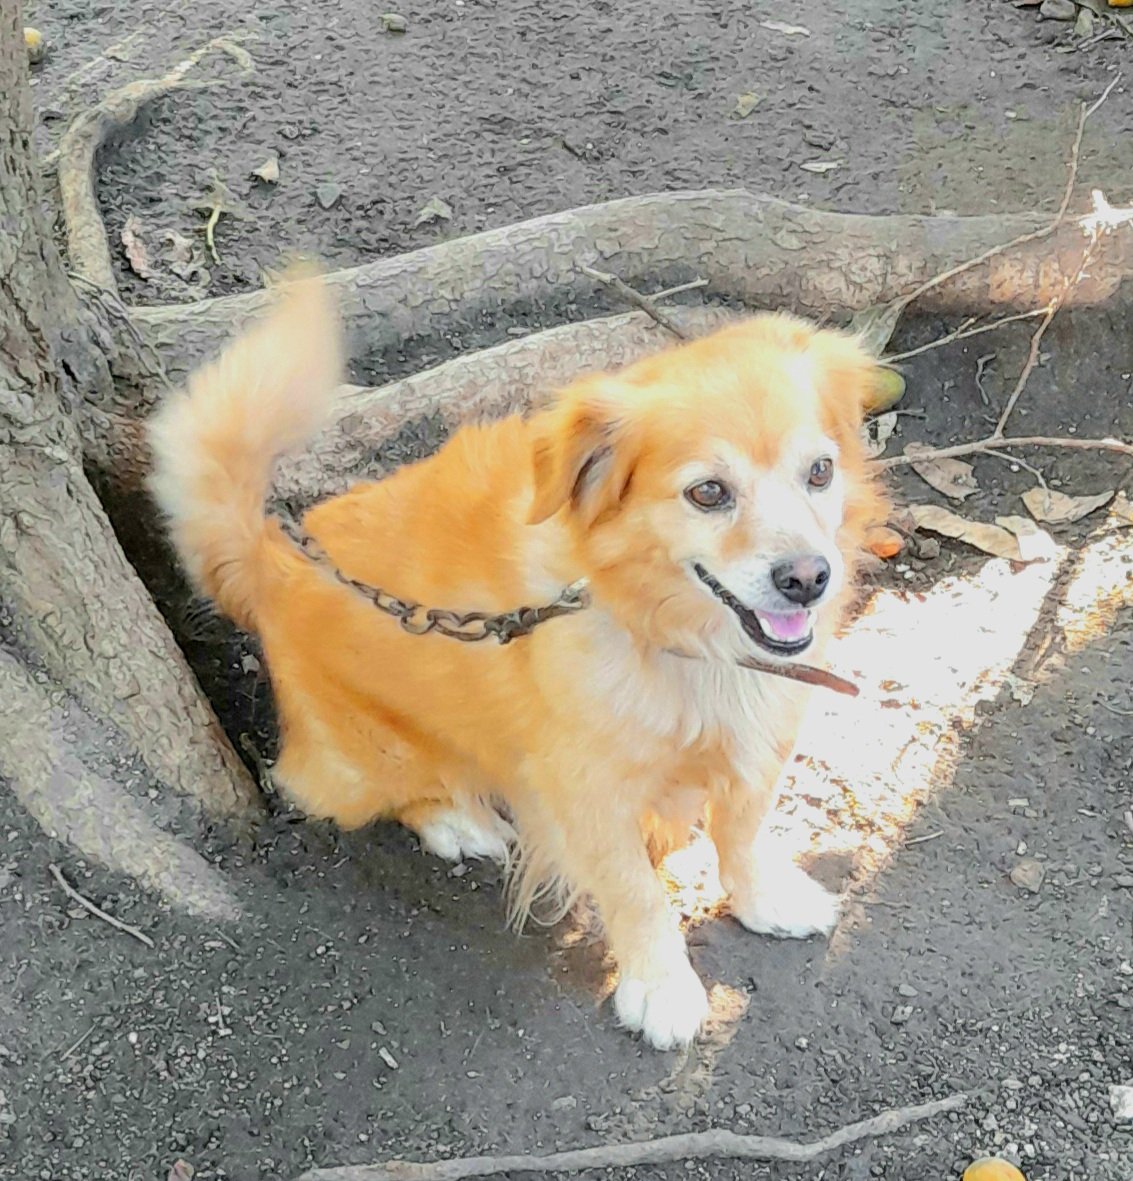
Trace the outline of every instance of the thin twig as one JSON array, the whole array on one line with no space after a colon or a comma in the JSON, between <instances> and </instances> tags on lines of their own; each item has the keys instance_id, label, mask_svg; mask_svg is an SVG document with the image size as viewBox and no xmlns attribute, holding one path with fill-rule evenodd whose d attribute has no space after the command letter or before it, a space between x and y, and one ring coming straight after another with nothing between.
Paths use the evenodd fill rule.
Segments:
<instances>
[{"instance_id":1,"label":"thin twig","mask_svg":"<svg viewBox=\"0 0 1133 1181\"><path fill-rule=\"evenodd\" d=\"M60 1061L66 1061L75 1054L82 1045L87 1041L97 1028L97 1023L91 1025L84 1034L79 1037L69 1048L64 1051L60 1057Z\"/></svg>"},{"instance_id":2,"label":"thin twig","mask_svg":"<svg viewBox=\"0 0 1133 1181\"><path fill-rule=\"evenodd\" d=\"M998 458L1013 466L1027 471L1034 475L1039 484L1043 488L1047 490L1048 486L1043 474L1040 470L1015 456L996 450L988 449L980 453Z\"/></svg>"},{"instance_id":3,"label":"thin twig","mask_svg":"<svg viewBox=\"0 0 1133 1181\"><path fill-rule=\"evenodd\" d=\"M903 843L906 848L932 841L944 835L943 830L939 830L922 836L911 838Z\"/></svg>"},{"instance_id":4,"label":"thin twig","mask_svg":"<svg viewBox=\"0 0 1133 1181\"><path fill-rule=\"evenodd\" d=\"M1025 388L1030 376L1038 362L1039 350L1043 336L1053 320L1063 301L1060 297L1049 304L1038 327L1032 335L1027 358L1002 412L991 437L1002 437L1007 422Z\"/></svg>"},{"instance_id":5,"label":"thin twig","mask_svg":"<svg viewBox=\"0 0 1133 1181\"><path fill-rule=\"evenodd\" d=\"M906 304L911 303L942 284L990 260L1019 246L1051 236L1061 227L1077 176L1077 165L1083 127L1086 120L1103 104L1122 77L1117 73L1098 99L1088 109L1084 104L1079 120L1079 129L1076 135L1069 163L1069 173L1066 193L1056 216L1047 226L1020 236L1009 242L990 248L978 256L958 265L927 280L903 299Z\"/></svg>"},{"instance_id":6,"label":"thin twig","mask_svg":"<svg viewBox=\"0 0 1133 1181\"><path fill-rule=\"evenodd\" d=\"M77 891L66 879L57 865L53 863L48 867L53 876L67 895L95 916L117 929L131 936L152 949L155 947L154 941L140 930L118 919L104 911Z\"/></svg>"},{"instance_id":7,"label":"thin twig","mask_svg":"<svg viewBox=\"0 0 1133 1181\"><path fill-rule=\"evenodd\" d=\"M672 287L664 289L649 296L650 300L655 301L666 299L693 290L698 290L708 286L708 279L699 277L697 279Z\"/></svg>"},{"instance_id":8,"label":"thin twig","mask_svg":"<svg viewBox=\"0 0 1133 1181\"><path fill-rule=\"evenodd\" d=\"M1033 436L1019 437L989 437L971 442L947 447L918 451L912 455L905 454L879 459L874 461L882 470L930 460L959 457L999 450L1009 450L1015 447L1041 447L1108 451L1133 457L1133 446L1118 439L1082 439L1070 437Z\"/></svg>"},{"instance_id":9,"label":"thin twig","mask_svg":"<svg viewBox=\"0 0 1133 1181\"><path fill-rule=\"evenodd\" d=\"M689 340L688 334L674 322L668 314L657 308L652 298L642 294L614 274L598 270L580 263L576 265L580 273L611 289L627 302L643 311L664 328L681 340Z\"/></svg>"},{"instance_id":10,"label":"thin twig","mask_svg":"<svg viewBox=\"0 0 1133 1181\"><path fill-rule=\"evenodd\" d=\"M970 320L959 328L938 339L913 349L897 354L884 356L882 360L888 364L894 364L954 342L971 338L997 329L1008 324L1044 315L1046 308L1034 309L1004 317L995 321L972 327Z\"/></svg>"},{"instance_id":11,"label":"thin twig","mask_svg":"<svg viewBox=\"0 0 1133 1181\"><path fill-rule=\"evenodd\" d=\"M808 1162L841 1147L871 1137L890 1134L909 1124L963 1108L969 1097L963 1093L933 1102L888 1110L874 1117L844 1127L815 1141L802 1142L767 1136L739 1134L723 1128L647 1140L537 1155L483 1156L423 1163L397 1160L371 1166L350 1166L312 1170L300 1176L299 1181L461 1181L465 1178L524 1172L574 1172L587 1169L624 1168L712 1158Z\"/></svg>"}]
</instances>

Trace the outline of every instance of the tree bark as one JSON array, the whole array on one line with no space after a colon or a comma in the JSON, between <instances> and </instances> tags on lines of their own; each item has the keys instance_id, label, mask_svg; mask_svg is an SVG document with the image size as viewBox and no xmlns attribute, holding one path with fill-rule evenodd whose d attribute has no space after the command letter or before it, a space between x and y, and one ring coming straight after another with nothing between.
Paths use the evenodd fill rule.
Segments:
<instances>
[{"instance_id":1,"label":"tree bark","mask_svg":"<svg viewBox=\"0 0 1133 1181\"><path fill-rule=\"evenodd\" d=\"M46 692L65 693L140 756L154 777L197 803L195 813L236 816L255 808L259 795L225 738L155 607L122 552L101 505L86 476L77 413L114 400L105 347L109 334L71 288L52 244L41 202L37 165L31 151L26 59L17 5L0 9L0 90L7 100L0 110L0 647L4 661L3 691L13 695L0 717L1 774L44 824L67 832L74 828L65 815L81 777L54 770L82 765L77 754L49 758L37 735L28 731L47 706L35 704L36 686L47 684ZM90 839L82 847L97 857L111 850Z\"/></svg>"},{"instance_id":2,"label":"tree bark","mask_svg":"<svg viewBox=\"0 0 1133 1181\"><path fill-rule=\"evenodd\" d=\"M703 191L634 197L546 216L333 273L327 279L340 293L347 329L362 351L413 348L413 342L475 330L509 315L547 323L563 320L562 309L596 299L597 285L577 269L579 263L613 273L644 292L704 276L707 295L735 299L748 306L786 307L814 317L840 317L908 294L930 279L990 249L1049 226L1052 217L1037 213L968 217L866 216L817 211L743 191ZM917 307L925 311L980 312L1040 307L1078 273L1084 241L1077 222L1070 218L1053 234L1016 247L928 292ZM132 319L177 381L265 307L271 292L259 291L186 305L132 308ZM1068 303L1087 304L1105 301L1133 271L1131 234L1113 234L1096 266L1073 287ZM129 418L137 409L124 403L118 411Z\"/></svg>"}]
</instances>

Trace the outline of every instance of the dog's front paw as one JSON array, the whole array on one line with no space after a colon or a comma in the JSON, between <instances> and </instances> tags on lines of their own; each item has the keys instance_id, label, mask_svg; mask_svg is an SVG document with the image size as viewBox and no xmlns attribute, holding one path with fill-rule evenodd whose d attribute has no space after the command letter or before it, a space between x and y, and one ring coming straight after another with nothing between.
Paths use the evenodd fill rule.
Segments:
<instances>
[{"instance_id":1,"label":"dog's front paw","mask_svg":"<svg viewBox=\"0 0 1133 1181\"><path fill-rule=\"evenodd\" d=\"M827 890L792 862L785 862L774 867L761 867L755 887L747 899L732 897L732 913L748 930L781 938L806 938L816 934L829 935L837 923L842 899Z\"/></svg>"},{"instance_id":2,"label":"dog's front paw","mask_svg":"<svg viewBox=\"0 0 1133 1181\"><path fill-rule=\"evenodd\" d=\"M466 859L488 859L503 865L507 863L509 846L516 840L516 833L512 826L495 812L485 807L473 810L454 807L436 811L428 820L416 827L423 851L452 862L459 862Z\"/></svg>"},{"instance_id":3,"label":"dog's front paw","mask_svg":"<svg viewBox=\"0 0 1133 1181\"><path fill-rule=\"evenodd\" d=\"M687 1045L696 1035L709 1011L708 997L704 987L686 958L682 957L669 973L657 979L647 980L634 977L622 977L615 994L614 1005L619 1022L631 1031L640 1032L647 1043L658 1050L668 1050Z\"/></svg>"}]
</instances>

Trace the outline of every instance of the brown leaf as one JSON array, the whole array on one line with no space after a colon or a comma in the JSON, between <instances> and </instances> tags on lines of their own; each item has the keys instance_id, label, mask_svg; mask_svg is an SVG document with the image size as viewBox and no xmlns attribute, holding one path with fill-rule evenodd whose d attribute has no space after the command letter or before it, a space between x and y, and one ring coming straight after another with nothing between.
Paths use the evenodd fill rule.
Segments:
<instances>
[{"instance_id":1,"label":"brown leaf","mask_svg":"<svg viewBox=\"0 0 1133 1181\"><path fill-rule=\"evenodd\" d=\"M1077 521L1111 501L1115 493L1112 489L1096 495L1076 497L1042 487L1034 487L1021 496L1025 506L1036 520L1052 524L1064 524Z\"/></svg>"},{"instance_id":2,"label":"brown leaf","mask_svg":"<svg viewBox=\"0 0 1133 1181\"><path fill-rule=\"evenodd\" d=\"M127 219L121 233L121 239L126 257L131 269L140 277L147 280L154 278L154 271L149 258L149 253L143 239L144 228L140 220L132 214Z\"/></svg>"},{"instance_id":3,"label":"brown leaf","mask_svg":"<svg viewBox=\"0 0 1133 1181\"><path fill-rule=\"evenodd\" d=\"M872 458L876 458L882 455L886 448L888 441L892 436L897 424L897 415L893 411L878 416L862 427L862 438L867 454Z\"/></svg>"},{"instance_id":4,"label":"brown leaf","mask_svg":"<svg viewBox=\"0 0 1133 1181\"><path fill-rule=\"evenodd\" d=\"M912 465L914 471L932 487L951 499L962 501L979 490L974 477L972 465L953 458L915 460ZM910 443L905 448L905 455L912 456L930 450L926 445Z\"/></svg>"},{"instance_id":5,"label":"brown leaf","mask_svg":"<svg viewBox=\"0 0 1133 1181\"><path fill-rule=\"evenodd\" d=\"M995 524L1015 535L1018 540L1021 560L1025 562L1048 560L1056 555L1057 549L1050 535L1029 518L1015 515L996 517Z\"/></svg>"},{"instance_id":6,"label":"brown leaf","mask_svg":"<svg viewBox=\"0 0 1133 1181\"><path fill-rule=\"evenodd\" d=\"M279 158L273 154L267 157L259 166L252 170L252 175L269 184L276 184L280 178Z\"/></svg>"},{"instance_id":7,"label":"brown leaf","mask_svg":"<svg viewBox=\"0 0 1133 1181\"><path fill-rule=\"evenodd\" d=\"M916 505L909 510L918 529L926 529L954 539L963 541L988 554L1016 561L1023 561L1018 538L1006 529L998 525L969 521L943 507L934 505Z\"/></svg>"},{"instance_id":8,"label":"brown leaf","mask_svg":"<svg viewBox=\"0 0 1133 1181\"><path fill-rule=\"evenodd\" d=\"M1121 526L1133 526L1133 505L1125 492L1121 490L1113 500L1110 506L1109 519L1115 524Z\"/></svg>"},{"instance_id":9,"label":"brown leaf","mask_svg":"<svg viewBox=\"0 0 1133 1181\"><path fill-rule=\"evenodd\" d=\"M451 220L453 216L453 211L450 205L441 198L434 196L426 203L418 213L413 225L414 228L441 220Z\"/></svg>"}]
</instances>

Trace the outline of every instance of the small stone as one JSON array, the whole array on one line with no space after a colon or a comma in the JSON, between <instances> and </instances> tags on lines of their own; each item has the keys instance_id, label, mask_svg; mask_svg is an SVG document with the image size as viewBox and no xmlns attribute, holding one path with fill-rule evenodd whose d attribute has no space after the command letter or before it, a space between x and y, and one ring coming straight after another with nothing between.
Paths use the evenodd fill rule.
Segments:
<instances>
[{"instance_id":1,"label":"small stone","mask_svg":"<svg viewBox=\"0 0 1133 1181\"><path fill-rule=\"evenodd\" d=\"M274 154L269 156L257 167L252 170L252 175L265 182L271 184L279 183L280 175L279 158Z\"/></svg>"},{"instance_id":2,"label":"small stone","mask_svg":"<svg viewBox=\"0 0 1133 1181\"><path fill-rule=\"evenodd\" d=\"M391 1069L398 1069L399 1064L390 1051L383 1046L378 1048L378 1054L386 1065Z\"/></svg>"},{"instance_id":3,"label":"small stone","mask_svg":"<svg viewBox=\"0 0 1133 1181\"><path fill-rule=\"evenodd\" d=\"M566 1095L554 1100L551 1105L552 1110L563 1110L572 1109L577 1106L577 1100L575 1096L571 1095Z\"/></svg>"},{"instance_id":4,"label":"small stone","mask_svg":"<svg viewBox=\"0 0 1133 1181\"><path fill-rule=\"evenodd\" d=\"M451 868L449 872L450 876L458 878L462 877L469 872L470 867L466 863L460 862Z\"/></svg>"},{"instance_id":5,"label":"small stone","mask_svg":"<svg viewBox=\"0 0 1133 1181\"><path fill-rule=\"evenodd\" d=\"M1042 863L1032 858L1024 858L1011 871L1009 876L1012 882L1020 888L1036 894L1040 891L1045 875L1045 868Z\"/></svg>"},{"instance_id":6,"label":"small stone","mask_svg":"<svg viewBox=\"0 0 1133 1181\"><path fill-rule=\"evenodd\" d=\"M261 663L255 655L250 653L244 653L241 658L241 668L244 673L258 673L261 669Z\"/></svg>"},{"instance_id":7,"label":"small stone","mask_svg":"<svg viewBox=\"0 0 1133 1181\"><path fill-rule=\"evenodd\" d=\"M1116 874L1113 879L1115 885L1122 888L1133 888L1133 875L1127 874Z\"/></svg>"},{"instance_id":8,"label":"small stone","mask_svg":"<svg viewBox=\"0 0 1133 1181\"><path fill-rule=\"evenodd\" d=\"M1123 1123L1128 1122L1133 1122L1133 1085L1120 1085L1114 1084L1109 1087L1109 1099L1111 1108L1115 1121Z\"/></svg>"},{"instance_id":9,"label":"small stone","mask_svg":"<svg viewBox=\"0 0 1133 1181\"><path fill-rule=\"evenodd\" d=\"M809 1045L809 1039L804 1036L800 1036L795 1041L795 1047L801 1050L806 1050Z\"/></svg>"},{"instance_id":10,"label":"small stone","mask_svg":"<svg viewBox=\"0 0 1133 1181\"><path fill-rule=\"evenodd\" d=\"M895 1025L900 1025L906 1023L910 1018L914 1011L914 1007L910 1005L899 1005L894 1008L891 1018L891 1023Z\"/></svg>"},{"instance_id":11,"label":"small stone","mask_svg":"<svg viewBox=\"0 0 1133 1181\"><path fill-rule=\"evenodd\" d=\"M1074 21L1077 13L1077 6L1073 0L1045 0L1040 7L1040 15L1043 19L1059 21Z\"/></svg>"},{"instance_id":12,"label":"small stone","mask_svg":"<svg viewBox=\"0 0 1133 1181\"><path fill-rule=\"evenodd\" d=\"M317 186L315 192L316 198L320 206L325 210L329 210L339 202L342 192L340 186L332 182L324 182Z\"/></svg>"},{"instance_id":13,"label":"small stone","mask_svg":"<svg viewBox=\"0 0 1133 1181\"><path fill-rule=\"evenodd\" d=\"M911 998L918 996L918 990L914 987L906 983L901 983L898 987L898 992L902 997Z\"/></svg>"},{"instance_id":14,"label":"small stone","mask_svg":"<svg viewBox=\"0 0 1133 1181\"><path fill-rule=\"evenodd\" d=\"M391 33L401 34L407 31L408 23L405 17L399 14L391 12L382 13L380 18L384 31Z\"/></svg>"}]
</instances>

